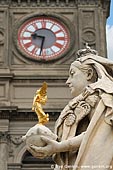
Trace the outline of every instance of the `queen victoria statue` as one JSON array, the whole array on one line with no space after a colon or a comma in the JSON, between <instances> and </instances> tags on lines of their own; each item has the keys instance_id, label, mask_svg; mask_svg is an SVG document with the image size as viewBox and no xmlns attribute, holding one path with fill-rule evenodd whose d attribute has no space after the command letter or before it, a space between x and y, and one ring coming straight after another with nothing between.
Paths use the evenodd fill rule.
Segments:
<instances>
[{"instance_id":1,"label":"queen victoria statue","mask_svg":"<svg viewBox=\"0 0 113 170\"><path fill-rule=\"evenodd\" d=\"M113 169L113 62L105 58L98 56L98 52L94 50L87 46L86 45L86 49L82 49L77 52L77 59L71 64L69 72L69 77L66 82L70 89L70 91L73 97L65 107L62 111L55 125L55 138L49 138L45 135L41 134L41 140L46 144L42 146L38 146L34 144L27 145L27 149L34 157L39 158L44 158L52 155L54 162L57 164L55 169L68 170L92 170L90 169L99 170L106 170Z\"/></svg>"}]
</instances>

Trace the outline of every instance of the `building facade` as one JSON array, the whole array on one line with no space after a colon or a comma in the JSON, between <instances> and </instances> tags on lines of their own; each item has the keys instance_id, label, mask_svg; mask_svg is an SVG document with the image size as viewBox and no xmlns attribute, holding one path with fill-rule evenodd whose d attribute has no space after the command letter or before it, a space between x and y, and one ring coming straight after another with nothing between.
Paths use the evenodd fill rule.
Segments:
<instances>
[{"instance_id":1,"label":"building facade","mask_svg":"<svg viewBox=\"0 0 113 170\"><path fill-rule=\"evenodd\" d=\"M93 48L97 50L102 57L107 57L106 50L106 37L105 32L106 20L109 15L110 4L110 0L44 0L46 1L38 0L1 0L0 3L0 170L29 170L42 169L49 170L53 168L54 164L50 158L39 160L34 158L26 151L25 144L21 138L27 131L31 127L37 123L37 119L36 114L31 111L32 103L34 95L37 89L41 87L43 82L46 81L48 85L48 100L44 108L45 112L49 113L50 117L50 121L47 125L50 129L54 130L55 121L62 110L71 97L68 89L65 84L68 74L69 66L76 58L75 54L78 49L83 48L86 42Z\"/></svg>"}]
</instances>

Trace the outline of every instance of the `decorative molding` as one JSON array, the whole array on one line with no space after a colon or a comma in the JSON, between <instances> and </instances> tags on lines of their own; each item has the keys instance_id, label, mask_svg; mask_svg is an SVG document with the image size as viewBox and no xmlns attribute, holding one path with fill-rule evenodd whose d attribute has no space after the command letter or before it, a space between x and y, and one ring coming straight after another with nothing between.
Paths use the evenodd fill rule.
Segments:
<instances>
[{"instance_id":1,"label":"decorative molding","mask_svg":"<svg viewBox=\"0 0 113 170\"><path fill-rule=\"evenodd\" d=\"M77 7L79 5L96 5L104 7L102 8L107 8L107 10L109 10L110 0L106 1L97 0L93 1L95 0L63 0L65 1L57 0L52 0L52 3L51 0L44 0L46 1L38 0L33 0L35 1L29 0L23 0L25 1L19 0L1 0L0 3L0 5L8 5L14 7L27 7L25 6L34 7L49 7L47 6L54 7Z\"/></svg>"},{"instance_id":2,"label":"decorative molding","mask_svg":"<svg viewBox=\"0 0 113 170\"><path fill-rule=\"evenodd\" d=\"M95 26L95 10L89 9L91 10L87 10L83 9L82 8L81 13L82 17L81 15L82 25L83 29L94 28Z\"/></svg>"},{"instance_id":3,"label":"decorative molding","mask_svg":"<svg viewBox=\"0 0 113 170\"><path fill-rule=\"evenodd\" d=\"M0 79L5 79L9 80L13 78L14 76L14 74L12 73L0 73Z\"/></svg>"},{"instance_id":4,"label":"decorative molding","mask_svg":"<svg viewBox=\"0 0 113 170\"><path fill-rule=\"evenodd\" d=\"M9 106L10 104L9 97L8 99L9 87L9 81L4 79L4 78L1 79L0 77L0 107L5 106ZM1 110L1 109L0 108L0 110Z\"/></svg>"},{"instance_id":5,"label":"decorative molding","mask_svg":"<svg viewBox=\"0 0 113 170\"><path fill-rule=\"evenodd\" d=\"M20 121L25 121L23 120L28 121L36 121L37 119L37 117L35 113L34 112L23 110L25 111L21 111L15 110L17 109L11 110L9 107L9 110L0 110L0 119L8 119L13 121L17 121L15 120ZM57 117L58 119L59 113L60 111L56 112L46 112L49 114L50 120L51 121L56 121Z\"/></svg>"},{"instance_id":6,"label":"decorative molding","mask_svg":"<svg viewBox=\"0 0 113 170\"><path fill-rule=\"evenodd\" d=\"M22 165L20 164L22 163L8 163L8 170L21 170Z\"/></svg>"},{"instance_id":7,"label":"decorative molding","mask_svg":"<svg viewBox=\"0 0 113 170\"><path fill-rule=\"evenodd\" d=\"M3 107L4 106L0 107L0 119L10 119L12 114L14 114L12 113L17 111L17 107L11 107L5 106Z\"/></svg>"}]
</instances>

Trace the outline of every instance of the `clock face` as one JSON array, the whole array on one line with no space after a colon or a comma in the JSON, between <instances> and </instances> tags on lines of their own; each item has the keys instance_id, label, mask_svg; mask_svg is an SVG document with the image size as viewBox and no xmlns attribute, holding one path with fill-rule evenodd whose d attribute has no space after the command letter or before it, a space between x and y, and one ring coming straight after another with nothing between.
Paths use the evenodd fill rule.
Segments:
<instances>
[{"instance_id":1,"label":"clock face","mask_svg":"<svg viewBox=\"0 0 113 170\"><path fill-rule=\"evenodd\" d=\"M38 60L50 60L58 58L64 54L68 49L70 44L70 36L69 32L64 24L55 19L41 16L43 17L36 17L29 20L25 22L24 23L19 29L18 32L18 45L22 52L29 57Z\"/></svg>"}]
</instances>

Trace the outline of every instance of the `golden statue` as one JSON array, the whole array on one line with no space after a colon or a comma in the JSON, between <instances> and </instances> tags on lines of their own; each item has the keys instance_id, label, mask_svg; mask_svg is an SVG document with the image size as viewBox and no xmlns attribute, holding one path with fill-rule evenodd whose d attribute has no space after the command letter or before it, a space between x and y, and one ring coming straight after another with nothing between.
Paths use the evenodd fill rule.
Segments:
<instances>
[{"instance_id":1,"label":"golden statue","mask_svg":"<svg viewBox=\"0 0 113 170\"><path fill-rule=\"evenodd\" d=\"M46 115L42 108L42 105L46 105L45 104L47 100L47 85L45 81L42 86L39 90L36 91L36 95L34 97L32 109L32 111L35 111L38 117L39 123L37 124L42 124L42 125L47 123L49 120L49 116L47 113Z\"/></svg>"},{"instance_id":2,"label":"golden statue","mask_svg":"<svg viewBox=\"0 0 113 170\"><path fill-rule=\"evenodd\" d=\"M23 137L22 135L22 140L25 141L26 145L26 148L28 148L32 145L34 145L40 147L44 147L46 144L46 142L43 142L42 137L43 136L45 136L49 138L50 139L55 140L57 139L57 135L55 134L48 128L43 124L46 124L49 120L49 115L44 112L42 108L42 105L46 105L45 104L47 100L47 86L46 82L44 82L41 88L37 90L35 95L34 98L33 102L32 111L35 111L38 117L39 122L34 126L29 129Z\"/></svg>"}]
</instances>

